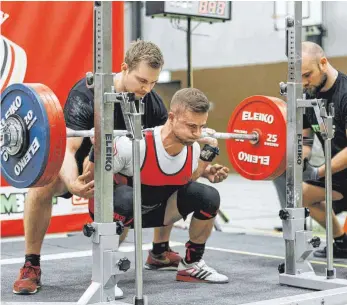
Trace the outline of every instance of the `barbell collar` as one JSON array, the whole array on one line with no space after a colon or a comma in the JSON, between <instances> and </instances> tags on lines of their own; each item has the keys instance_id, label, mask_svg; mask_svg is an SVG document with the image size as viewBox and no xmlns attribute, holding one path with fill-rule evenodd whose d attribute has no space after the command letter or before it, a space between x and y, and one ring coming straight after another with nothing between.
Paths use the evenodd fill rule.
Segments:
<instances>
[{"instance_id":1,"label":"barbell collar","mask_svg":"<svg viewBox=\"0 0 347 305\"><path fill-rule=\"evenodd\" d=\"M9 146L11 141L10 140L10 133L8 132L4 133L1 133L0 136L0 150L3 147L7 147Z\"/></svg>"},{"instance_id":2,"label":"barbell collar","mask_svg":"<svg viewBox=\"0 0 347 305\"><path fill-rule=\"evenodd\" d=\"M6 121L6 126L4 130L1 135L0 144L0 149L5 148L9 155L14 156L20 154L23 149L25 145L25 140L26 134L25 125L22 119L18 115L12 114Z\"/></svg>"}]
</instances>

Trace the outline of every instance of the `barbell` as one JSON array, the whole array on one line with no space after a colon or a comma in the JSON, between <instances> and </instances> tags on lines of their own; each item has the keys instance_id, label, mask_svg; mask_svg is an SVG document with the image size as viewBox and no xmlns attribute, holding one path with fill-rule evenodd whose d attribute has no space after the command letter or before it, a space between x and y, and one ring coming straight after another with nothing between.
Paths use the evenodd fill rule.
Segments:
<instances>
[{"instance_id":1,"label":"barbell","mask_svg":"<svg viewBox=\"0 0 347 305\"><path fill-rule=\"evenodd\" d=\"M18 188L35 187L47 185L58 175L64 159L67 137L94 137L94 130L66 130L62 107L53 91L43 84L13 84L6 88L1 97L1 121L0 125L1 135L0 143L1 147L1 174L10 185ZM216 132L212 137L219 139L225 139L229 159L232 165L239 174L248 179L255 180L267 180L274 179L285 171L286 163L286 102L274 97L258 96L251 96L242 101L235 109L230 117L226 133ZM127 130L114 130L114 136L128 135ZM307 139L301 144L311 144L313 139ZM205 131L204 131L202 137L212 136Z\"/></svg>"}]
</instances>

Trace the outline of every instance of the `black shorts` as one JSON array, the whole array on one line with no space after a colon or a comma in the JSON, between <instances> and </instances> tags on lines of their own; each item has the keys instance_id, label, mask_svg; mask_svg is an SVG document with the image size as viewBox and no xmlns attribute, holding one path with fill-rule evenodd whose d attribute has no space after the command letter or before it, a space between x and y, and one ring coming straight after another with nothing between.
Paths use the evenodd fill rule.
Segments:
<instances>
[{"instance_id":1,"label":"black shorts","mask_svg":"<svg viewBox=\"0 0 347 305\"><path fill-rule=\"evenodd\" d=\"M166 204L161 204L145 214L142 211L142 228L143 228L164 227L164 218L165 216ZM94 220L94 215L90 210L89 213L90 217ZM132 222L129 226L129 228L134 228L134 223ZM116 219L116 217L115 216L115 221L119 220L122 221L122 219Z\"/></svg>"},{"instance_id":2,"label":"black shorts","mask_svg":"<svg viewBox=\"0 0 347 305\"><path fill-rule=\"evenodd\" d=\"M142 188L142 201L141 205L142 213L142 227L145 228L160 227L164 226L164 220L167 203L167 201L174 192L181 188L181 186L176 186L165 188L160 193L160 195L156 194L154 197L152 192ZM133 189L131 185L118 184L114 184L114 219L115 221L119 220L132 229L134 225L133 218ZM93 212L89 211L91 217L94 219Z\"/></svg>"},{"instance_id":3,"label":"black shorts","mask_svg":"<svg viewBox=\"0 0 347 305\"><path fill-rule=\"evenodd\" d=\"M208 219L214 217L219 209L220 201L220 197L218 191L213 187L193 181L183 185L174 186L150 187L142 185L142 200L141 204L142 214L142 228L160 227L164 226L164 222L168 199L177 191L177 210L184 220L189 214L194 212L195 217L199 219ZM123 222L125 226L133 228L133 188L128 185L117 185L114 189L114 221L118 220ZM94 214L90 213L92 219Z\"/></svg>"},{"instance_id":4,"label":"black shorts","mask_svg":"<svg viewBox=\"0 0 347 305\"><path fill-rule=\"evenodd\" d=\"M163 203L158 205L153 207L153 206L148 209L144 209L144 206L142 206L142 228L146 228L161 227L165 226L164 223L165 214L167 203ZM134 227L134 222L129 226L132 228Z\"/></svg>"},{"instance_id":5,"label":"black shorts","mask_svg":"<svg viewBox=\"0 0 347 305\"><path fill-rule=\"evenodd\" d=\"M347 178L345 179L344 179L340 177L336 177L336 175L332 175L332 190L340 193L343 197L341 200L333 201L333 209L336 215L342 212L347 210ZM325 177L321 177L318 181L306 181L306 183L312 185L320 187L325 188Z\"/></svg>"}]
</instances>

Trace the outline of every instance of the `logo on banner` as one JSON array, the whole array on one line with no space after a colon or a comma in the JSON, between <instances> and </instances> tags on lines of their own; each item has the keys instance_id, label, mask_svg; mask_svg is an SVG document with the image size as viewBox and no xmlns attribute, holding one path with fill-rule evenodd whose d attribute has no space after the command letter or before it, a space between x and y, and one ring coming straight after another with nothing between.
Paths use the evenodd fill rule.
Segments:
<instances>
[{"instance_id":1,"label":"logo on banner","mask_svg":"<svg viewBox=\"0 0 347 305\"><path fill-rule=\"evenodd\" d=\"M27 193L19 192L20 193L0 194L0 207L1 215L5 214L9 215L12 214L16 214L23 213L25 200ZM53 206L57 204L57 199L58 198L54 197L52 202Z\"/></svg>"},{"instance_id":2,"label":"logo on banner","mask_svg":"<svg viewBox=\"0 0 347 305\"><path fill-rule=\"evenodd\" d=\"M22 83L25 77L27 66L27 56L25 51L19 46L13 42L2 35L0 35L0 55L1 61L0 70L1 74L0 81L0 90L1 92L8 86L14 83ZM1 26L9 17L9 15L2 11L0 11L0 20Z\"/></svg>"}]
</instances>

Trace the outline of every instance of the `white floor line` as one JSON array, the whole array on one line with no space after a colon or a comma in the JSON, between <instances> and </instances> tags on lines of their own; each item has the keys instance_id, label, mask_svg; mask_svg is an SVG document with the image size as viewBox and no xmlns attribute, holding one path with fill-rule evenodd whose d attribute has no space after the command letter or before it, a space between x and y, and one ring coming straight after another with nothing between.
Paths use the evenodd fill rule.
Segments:
<instances>
[{"instance_id":1,"label":"white floor line","mask_svg":"<svg viewBox=\"0 0 347 305\"><path fill-rule=\"evenodd\" d=\"M268 258L280 259L284 260L285 258L281 256L266 254L251 252L237 250L225 249L226 248L208 247L207 245L206 249L211 250L225 252L229 253L245 255L261 257ZM316 264L326 265L326 262L324 261L318 261L310 260L311 263ZM334 263L335 268L336 267L347 268L347 264L344 264Z\"/></svg>"},{"instance_id":2,"label":"white floor line","mask_svg":"<svg viewBox=\"0 0 347 305\"><path fill-rule=\"evenodd\" d=\"M78 303L76 302L1 302L1 305L78 305ZM103 304L108 305L106 304L119 305L133 305L133 303L125 303L121 301L112 301L114 302L97 303L99 304Z\"/></svg>"},{"instance_id":3,"label":"white floor line","mask_svg":"<svg viewBox=\"0 0 347 305\"><path fill-rule=\"evenodd\" d=\"M25 239L25 237L24 236L21 236L17 237L2 237L0 240L1 243L5 243L14 242L24 241ZM68 234L66 233L58 233L54 234L47 234L45 237L45 239L51 239L60 238L64 238L68 236Z\"/></svg>"},{"instance_id":4,"label":"white floor line","mask_svg":"<svg viewBox=\"0 0 347 305\"><path fill-rule=\"evenodd\" d=\"M42 255L41 257L41 261L47 261L64 259L73 258L87 257L92 255L92 250L84 250L86 251L65 252L61 253L51 254ZM0 265L7 265L24 263L24 257L19 258L0 259ZM132 252L136 249L135 248L133 243L130 244L126 242L119 248L119 252ZM142 249L144 250L148 250L152 248L152 243L146 243L148 244L143 244ZM175 242L171 242L170 240L170 246L174 247L175 246L183 246L184 244L185 243Z\"/></svg>"},{"instance_id":5,"label":"white floor line","mask_svg":"<svg viewBox=\"0 0 347 305\"><path fill-rule=\"evenodd\" d=\"M63 259L72 258L87 257L92 255L92 250L85 250L87 251L66 252L53 254L41 255L41 261L46 261ZM260 257L267 258L279 259L284 260L284 257L275 255L244 251L228 249L216 247L211 247L207 246L206 249L209 250L224 252L229 253ZM0 265L7 265L24 263L24 257L19 258L0 259ZM124 242L119 248L119 252L134 252L135 248L133 243ZM170 241L170 247L180 246L184 246L185 244L180 242ZM142 249L144 250L148 250L152 248L152 243L146 243L148 244L143 244ZM326 265L326 261L317 261L311 260L310 263L317 264ZM347 264L334 263L335 267L347 268Z\"/></svg>"},{"instance_id":6,"label":"white floor line","mask_svg":"<svg viewBox=\"0 0 347 305\"><path fill-rule=\"evenodd\" d=\"M86 251L66 252L54 254L41 255L41 261L45 261L56 260L72 258L77 258L91 256L92 254L92 250L88 250ZM0 265L8 265L24 263L24 257L19 258L0 259Z\"/></svg>"}]
</instances>

